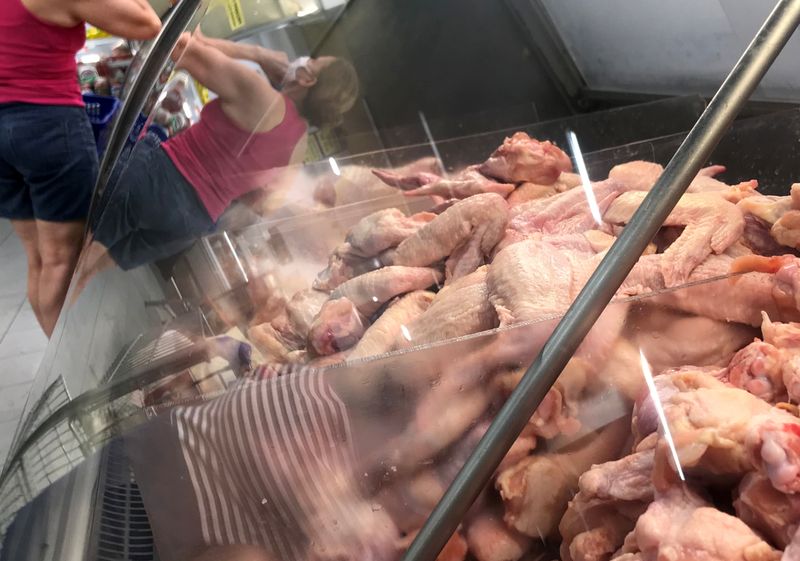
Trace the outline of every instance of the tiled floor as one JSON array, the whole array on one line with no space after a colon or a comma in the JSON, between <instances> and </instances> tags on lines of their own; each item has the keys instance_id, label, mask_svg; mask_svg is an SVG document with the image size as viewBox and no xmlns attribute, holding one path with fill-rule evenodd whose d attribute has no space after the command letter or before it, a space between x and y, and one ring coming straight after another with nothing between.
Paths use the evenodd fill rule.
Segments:
<instances>
[{"instance_id":1,"label":"tiled floor","mask_svg":"<svg viewBox=\"0 0 800 561\"><path fill-rule=\"evenodd\" d=\"M31 384L47 344L47 339L39 327L25 296L26 260L23 248L8 222L0 219L0 466L4 462L15 429L28 395Z\"/></svg>"}]
</instances>

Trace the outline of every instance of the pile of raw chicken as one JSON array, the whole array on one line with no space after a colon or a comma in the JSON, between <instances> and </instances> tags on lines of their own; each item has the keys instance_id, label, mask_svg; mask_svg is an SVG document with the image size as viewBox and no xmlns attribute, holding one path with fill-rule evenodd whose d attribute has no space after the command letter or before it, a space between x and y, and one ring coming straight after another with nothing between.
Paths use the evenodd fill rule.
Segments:
<instances>
[{"instance_id":1,"label":"pile of raw chicken","mask_svg":"<svg viewBox=\"0 0 800 561\"><path fill-rule=\"evenodd\" d=\"M763 196L754 180L730 186L714 178L725 168L712 165L699 173L618 292L617 304L609 306L507 455L491 482L440 556L440 560L473 557L481 561L514 561L558 546L563 561L800 559L800 421L792 404L800 401L800 323L800 244L800 184L786 197ZM384 484L377 497L408 543L484 431L499 403L508 396L553 328L555 317L564 312L663 171L660 165L639 161L617 165L603 181L583 184L567 155L554 145L516 132L484 162L449 176L416 167L373 171L386 185L436 201L431 211L408 216L396 209L381 210L364 218L349 231L311 287L290 297L269 321L252 327L248 337L269 360L321 365L358 363L360 359L500 328L494 341L453 358L437 372L437 389L421 402L408 428L382 451L391 456L392 484ZM586 413L589 403L608 393L612 387L626 405L612 422L599 422Z\"/></svg>"}]
</instances>

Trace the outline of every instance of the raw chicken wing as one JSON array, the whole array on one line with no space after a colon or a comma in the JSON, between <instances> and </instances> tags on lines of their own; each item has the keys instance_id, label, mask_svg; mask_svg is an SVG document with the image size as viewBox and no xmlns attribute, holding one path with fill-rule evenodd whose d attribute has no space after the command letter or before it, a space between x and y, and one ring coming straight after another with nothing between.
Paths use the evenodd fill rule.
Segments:
<instances>
[{"instance_id":1,"label":"raw chicken wing","mask_svg":"<svg viewBox=\"0 0 800 561\"><path fill-rule=\"evenodd\" d=\"M385 250L396 246L405 239L417 232L420 228L434 219L437 215L427 212L423 212L407 216L395 207L378 211L365 217L350 229L345 240L346 246L336 250L339 255L349 255L355 257L374 257Z\"/></svg>"},{"instance_id":2,"label":"raw chicken wing","mask_svg":"<svg viewBox=\"0 0 800 561\"><path fill-rule=\"evenodd\" d=\"M508 205L502 196L492 193L487 193L470 197L455 204L422 228L417 233L401 242L392 256L392 264L416 267L428 266L447 258L448 279L453 279L470 273L481 265L503 235L508 213Z\"/></svg>"},{"instance_id":3,"label":"raw chicken wing","mask_svg":"<svg viewBox=\"0 0 800 561\"><path fill-rule=\"evenodd\" d=\"M664 226L685 226L683 233L663 254L662 271L667 286L674 286L685 282L695 267L701 263L712 253L718 254L722 253L742 236L744 228L744 219L741 212L735 205L715 196L706 194L684 194L665 222ZM646 193L634 191L620 194L612 203L603 216L604 220L613 224L623 224L627 222L644 199Z\"/></svg>"},{"instance_id":4,"label":"raw chicken wing","mask_svg":"<svg viewBox=\"0 0 800 561\"><path fill-rule=\"evenodd\" d=\"M464 199L476 194L487 193L496 193L506 198L515 189L515 185L507 183L498 183L488 178L479 172L476 166L471 166L460 173L449 179L423 174L407 177L399 177L376 171L376 175L388 184L403 189L408 196L438 196L453 199Z\"/></svg>"},{"instance_id":5,"label":"raw chicken wing","mask_svg":"<svg viewBox=\"0 0 800 561\"><path fill-rule=\"evenodd\" d=\"M497 319L494 309L490 303L486 281L487 267L483 266L467 276L462 277L443 288L436 296L428 309L409 324L407 329L397 335L397 346L401 347L422 345L436 341L445 340L488 330L497 326Z\"/></svg>"}]
</instances>

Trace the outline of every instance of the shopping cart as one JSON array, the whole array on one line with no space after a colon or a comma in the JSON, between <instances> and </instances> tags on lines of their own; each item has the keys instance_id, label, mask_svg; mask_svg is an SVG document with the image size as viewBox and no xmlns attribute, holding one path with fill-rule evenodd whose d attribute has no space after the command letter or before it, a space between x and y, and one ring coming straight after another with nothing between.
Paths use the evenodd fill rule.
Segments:
<instances>
[{"instance_id":1,"label":"shopping cart","mask_svg":"<svg viewBox=\"0 0 800 561\"><path fill-rule=\"evenodd\" d=\"M120 101L116 97L110 96L104 96L88 93L84 93L83 98L85 106L93 131L97 148L99 154L102 154L105 144L105 132L109 124L112 120L120 105Z\"/></svg>"}]
</instances>

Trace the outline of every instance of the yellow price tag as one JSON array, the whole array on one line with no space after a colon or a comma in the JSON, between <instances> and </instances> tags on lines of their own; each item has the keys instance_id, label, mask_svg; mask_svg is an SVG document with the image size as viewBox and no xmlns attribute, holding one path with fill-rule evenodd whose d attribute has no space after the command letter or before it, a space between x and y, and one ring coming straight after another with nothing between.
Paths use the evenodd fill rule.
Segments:
<instances>
[{"instance_id":1,"label":"yellow price tag","mask_svg":"<svg viewBox=\"0 0 800 561\"><path fill-rule=\"evenodd\" d=\"M93 26L87 26L86 31L86 38L90 40L104 38L108 38L112 37L110 34L97 28Z\"/></svg>"},{"instance_id":2,"label":"yellow price tag","mask_svg":"<svg viewBox=\"0 0 800 561\"><path fill-rule=\"evenodd\" d=\"M225 8L231 30L235 30L244 26L245 24L244 14L240 0L225 0Z\"/></svg>"},{"instance_id":3,"label":"yellow price tag","mask_svg":"<svg viewBox=\"0 0 800 561\"><path fill-rule=\"evenodd\" d=\"M194 80L194 83L199 96L202 103L204 105L208 103L210 95L208 89L196 80Z\"/></svg>"}]
</instances>

